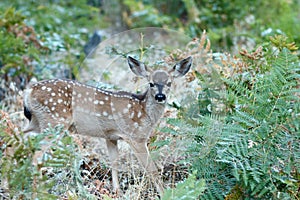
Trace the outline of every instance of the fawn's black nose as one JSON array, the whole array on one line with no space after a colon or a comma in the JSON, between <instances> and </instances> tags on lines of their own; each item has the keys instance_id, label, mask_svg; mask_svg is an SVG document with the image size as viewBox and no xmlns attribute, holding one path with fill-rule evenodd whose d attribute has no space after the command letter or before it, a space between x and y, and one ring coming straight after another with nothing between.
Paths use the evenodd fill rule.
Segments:
<instances>
[{"instance_id":1,"label":"fawn's black nose","mask_svg":"<svg viewBox=\"0 0 300 200\"><path fill-rule=\"evenodd\" d=\"M166 100L166 96L163 94L156 94L155 96L155 100L159 101L157 102L162 102Z\"/></svg>"}]
</instances>

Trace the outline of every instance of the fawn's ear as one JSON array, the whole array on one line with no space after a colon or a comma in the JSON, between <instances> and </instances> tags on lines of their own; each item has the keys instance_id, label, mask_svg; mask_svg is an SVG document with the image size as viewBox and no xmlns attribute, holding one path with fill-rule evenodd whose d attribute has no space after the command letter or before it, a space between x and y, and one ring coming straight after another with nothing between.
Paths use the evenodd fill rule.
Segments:
<instances>
[{"instance_id":1,"label":"fawn's ear","mask_svg":"<svg viewBox=\"0 0 300 200\"><path fill-rule=\"evenodd\" d=\"M150 73L149 69L147 69L146 65L144 63L137 60L129 56L128 56L127 60L130 68L132 72L136 75L140 77L148 77L149 71Z\"/></svg>"},{"instance_id":2,"label":"fawn's ear","mask_svg":"<svg viewBox=\"0 0 300 200\"><path fill-rule=\"evenodd\" d=\"M190 69L192 64L192 57L190 56L182 60L175 64L173 68L168 72L174 75L172 76L175 77L175 78L184 76Z\"/></svg>"}]
</instances>

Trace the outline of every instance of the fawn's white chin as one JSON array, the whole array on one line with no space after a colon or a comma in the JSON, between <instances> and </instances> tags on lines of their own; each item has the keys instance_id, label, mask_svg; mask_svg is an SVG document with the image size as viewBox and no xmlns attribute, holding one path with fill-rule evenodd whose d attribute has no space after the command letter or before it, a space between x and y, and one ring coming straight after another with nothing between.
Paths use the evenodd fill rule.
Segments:
<instances>
[{"instance_id":1,"label":"fawn's white chin","mask_svg":"<svg viewBox=\"0 0 300 200\"><path fill-rule=\"evenodd\" d=\"M166 102L166 100L162 100L160 101L156 100L156 103L161 104L165 104Z\"/></svg>"}]
</instances>

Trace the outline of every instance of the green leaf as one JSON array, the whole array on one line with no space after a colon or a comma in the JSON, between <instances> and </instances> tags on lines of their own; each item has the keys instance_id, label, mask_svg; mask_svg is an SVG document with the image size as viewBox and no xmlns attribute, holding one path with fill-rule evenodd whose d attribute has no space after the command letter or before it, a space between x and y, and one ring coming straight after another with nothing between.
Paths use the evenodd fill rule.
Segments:
<instances>
[{"instance_id":1,"label":"green leaf","mask_svg":"<svg viewBox=\"0 0 300 200\"><path fill-rule=\"evenodd\" d=\"M184 181L176 185L176 188L172 189L170 188L166 190L162 198L160 199L165 200L191 200L198 199L201 194L206 190L205 181L204 179L198 180L197 180L196 176L196 172L193 172L193 174L190 174L188 178Z\"/></svg>"}]
</instances>

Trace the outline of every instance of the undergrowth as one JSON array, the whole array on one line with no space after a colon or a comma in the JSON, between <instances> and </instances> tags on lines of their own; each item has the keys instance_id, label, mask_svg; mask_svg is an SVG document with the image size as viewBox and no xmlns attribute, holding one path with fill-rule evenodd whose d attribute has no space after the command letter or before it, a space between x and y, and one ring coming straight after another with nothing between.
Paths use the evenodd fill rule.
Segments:
<instances>
[{"instance_id":1,"label":"undergrowth","mask_svg":"<svg viewBox=\"0 0 300 200\"><path fill-rule=\"evenodd\" d=\"M107 182L110 176L107 169L100 166L100 161L92 156L88 157L84 157L82 153L78 148L77 143L71 135L60 126L53 127L49 126L43 133L33 136L25 137L10 120L7 113L0 111L0 163L1 167L0 172L0 199L68 199L72 200L87 199L115 199L118 195L113 193L107 185L112 185ZM161 198L164 199L193 199L203 193L206 187L204 179L198 180L194 171L186 180L178 182L175 188L169 188ZM127 174L129 182L135 182L128 185L119 199L153 199L155 195L154 191L149 190L145 177L137 172L133 174ZM171 169L169 173L173 173Z\"/></svg>"},{"instance_id":2,"label":"undergrowth","mask_svg":"<svg viewBox=\"0 0 300 200\"><path fill-rule=\"evenodd\" d=\"M241 51L241 58L233 60L229 58L222 60L222 65L231 69L230 75L220 71L221 78L212 79L211 74L202 74L195 72L198 83L206 89L199 92L198 98L180 113L181 118L168 120L169 127L164 131L179 135L189 141L186 153L187 162L191 163L191 170L197 170L197 177L206 181L206 189L199 199L299 199L300 178L299 174L300 164L300 130L299 112L300 108L299 95L300 62L298 57L285 47L279 48L274 48L273 44L269 43L253 52ZM208 85L212 86L214 81L222 81L223 90L205 87ZM221 104L225 104L221 112L217 107Z\"/></svg>"},{"instance_id":3,"label":"undergrowth","mask_svg":"<svg viewBox=\"0 0 300 200\"><path fill-rule=\"evenodd\" d=\"M58 197L63 197L69 199L92 199L93 196L84 188L82 175L81 177L79 169L81 156L76 151L76 144L68 132L63 130L63 127L59 126L52 128L50 127L42 133L38 135L25 138L23 134L18 132L16 128L10 121L6 113L1 112L0 139L1 143L0 166L1 164L0 177L2 187L6 189L8 194L8 199L58 199ZM34 155L40 152L45 144L49 148L41 154L42 156L38 161L34 161Z\"/></svg>"}]
</instances>

